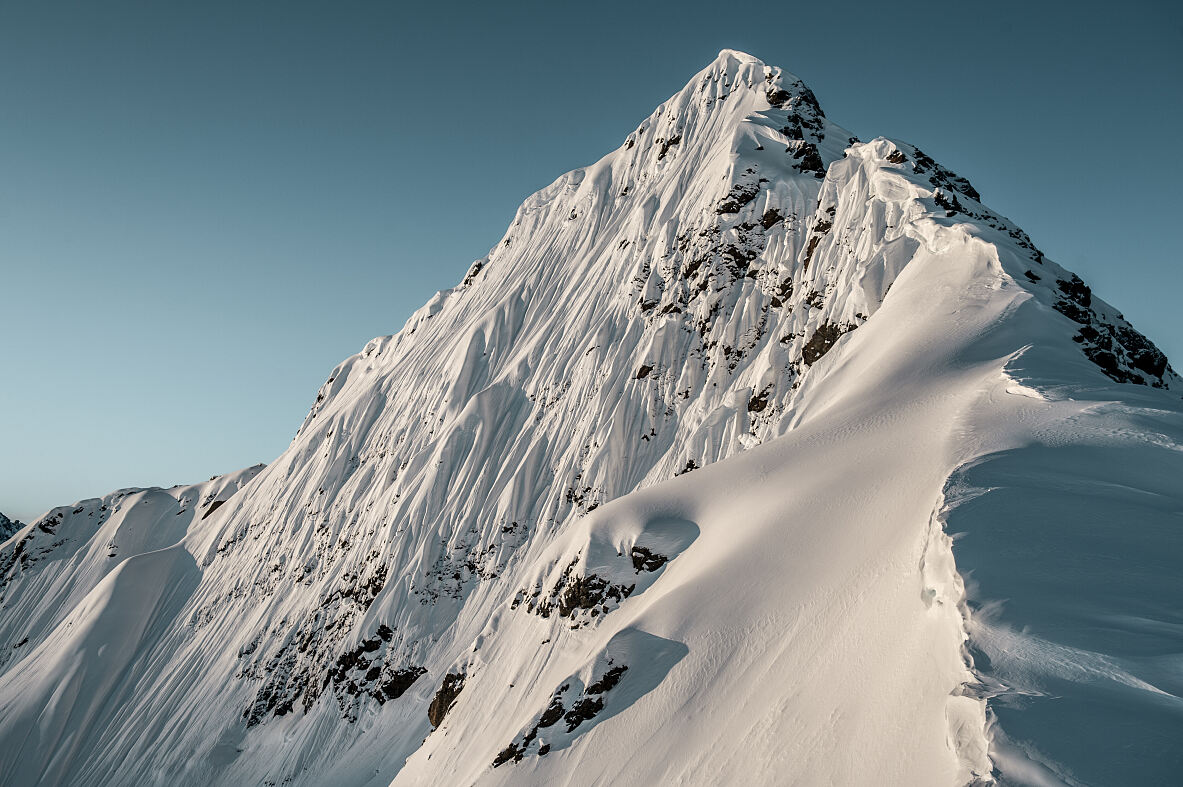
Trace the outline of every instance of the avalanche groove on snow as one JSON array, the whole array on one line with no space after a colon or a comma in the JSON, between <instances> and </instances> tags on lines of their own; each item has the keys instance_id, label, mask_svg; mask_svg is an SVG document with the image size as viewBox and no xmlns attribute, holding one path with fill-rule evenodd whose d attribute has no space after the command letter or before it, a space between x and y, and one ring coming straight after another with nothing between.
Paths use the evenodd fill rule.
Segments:
<instances>
[{"instance_id":1,"label":"avalanche groove on snow","mask_svg":"<svg viewBox=\"0 0 1183 787\"><path fill-rule=\"evenodd\" d=\"M597 163L565 174L523 203L505 234L455 288L437 293L396 335L376 338L332 371L290 447L273 462L186 488L126 490L51 511L0 544L0 784L463 784L1097 784L1170 782L1183 768L1183 537L1183 385L1162 354L1076 276L1046 258L1019 227L985 207L974 187L909 144L882 138L863 143L831 121L799 78L727 49Z\"/></svg>"}]
</instances>

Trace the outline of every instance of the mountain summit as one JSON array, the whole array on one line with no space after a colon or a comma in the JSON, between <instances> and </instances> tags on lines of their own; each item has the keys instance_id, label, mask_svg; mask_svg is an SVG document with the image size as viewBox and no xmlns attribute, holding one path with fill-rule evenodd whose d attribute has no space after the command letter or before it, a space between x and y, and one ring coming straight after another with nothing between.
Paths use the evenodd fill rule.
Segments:
<instances>
[{"instance_id":1,"label":"mountain summit","mask_svg":"<svg viewBox=\"0 0 1183 787\"><path fill-rule=\"evenodd\" d=\"M0 784L785 784L1152 783L1177 776L1183 727L1181 552L1183 384L1159 351L1077 277L1045 257L1019 227L985 207L971 184L903 141L861 140L832 122L799 78L727 49L595 164L569 172L523 202L506 233L455 288L437 293L395 335L377 338L331 372L291 445L276 461L184 488L127 490L53 510L0 546Z\"/></svg>"}]
</instances>

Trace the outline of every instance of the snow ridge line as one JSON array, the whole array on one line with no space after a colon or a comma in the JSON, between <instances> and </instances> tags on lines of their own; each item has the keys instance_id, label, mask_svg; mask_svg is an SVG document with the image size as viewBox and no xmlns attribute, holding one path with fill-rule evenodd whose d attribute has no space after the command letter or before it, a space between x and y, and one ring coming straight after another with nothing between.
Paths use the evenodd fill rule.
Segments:
<instances>
[{"instance_id":1,"label":"snow ridge line","mask_svg":"<svg viewBox=\"0 0 1183 787\"><path fill-rule=\"evenodd\" d=\"M970 610L967 603L964 579L957 570L952 547L954 539L946 532L945 509L945 495L943 489L929 518L920 565L922 584L922 597L931 614L939 614L946 618L946 623L954 627L960 642L960 656L964 671L963 680L951 693L947 702L948 743L959 763L959 783L973 785L994 784L993 764L990 758L991 730L986 697L980 690L981 686L969 645Z\"/></svg>"}]
</instances>

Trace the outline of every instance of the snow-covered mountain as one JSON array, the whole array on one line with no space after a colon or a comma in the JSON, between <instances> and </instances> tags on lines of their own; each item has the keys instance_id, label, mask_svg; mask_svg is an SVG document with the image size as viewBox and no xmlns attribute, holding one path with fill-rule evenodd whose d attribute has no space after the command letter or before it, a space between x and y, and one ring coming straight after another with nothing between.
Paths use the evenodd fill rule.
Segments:
<instances>
[{"instance_id":1,"label":"snow-covered mountain","mask_svg":"<svg viewBox=\"0 0 1183 787\"><path fill-rule=\"evenodd\" d=\"M378 338L333 370L288 450L273 462L189 487L124 491L51 511L0 546L0 784L764 784L1169 783L1183 765L1183 483L1183 383L1157 349L1077 277L1046 258L1018 226L987 209L971 185L907 143L880 138L864 143L829 120L801 80L739 52L725 51L597 163L568 173L524 202L506 234L455 288L436 294L396 335Z\"/></svg>"},{"instance_id":2,"label":"snow-covered mountain","mask_svg":"<svg viewBox=\"0 0 1183 787\"><path fill-rule=\"evenodd\" d=\"M11 519L2 513L0 513L0 544L12 536L15 532L23 527L23 523Z\"/></svg>"}]
</instances>

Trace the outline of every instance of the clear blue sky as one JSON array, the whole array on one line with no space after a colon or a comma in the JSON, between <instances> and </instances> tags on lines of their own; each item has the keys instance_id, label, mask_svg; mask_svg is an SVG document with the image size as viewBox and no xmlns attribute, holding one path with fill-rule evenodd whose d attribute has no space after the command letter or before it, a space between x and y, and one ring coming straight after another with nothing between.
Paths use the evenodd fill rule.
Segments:
<instances>
[{"instance_id":1,"label":"clear blue sky","mask_svg":"<svg viewBox=\"0 0 1183 787\"><path fill-rule=\"evenodd\" d=\"M1183 59L1183 13L1171 2L812 3L631 2L557 3L16 3L0 2L0 512L27 520L48 508L122 487L186 483L276 457L286 447L331 368L374 336L394 332L435 290L450 286L499 238L520 200L561 173L599 158L724 47L745 50L806 79L830 117L867 139L881 134L909 140L972 181L992 207L1019 222L1050 257L1078 272L1180 364L1183 360L1179 243Z\"/></svg>"}]
</instances>

